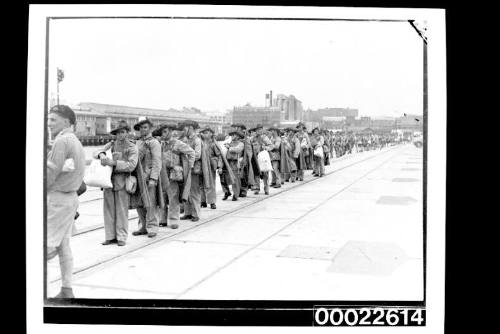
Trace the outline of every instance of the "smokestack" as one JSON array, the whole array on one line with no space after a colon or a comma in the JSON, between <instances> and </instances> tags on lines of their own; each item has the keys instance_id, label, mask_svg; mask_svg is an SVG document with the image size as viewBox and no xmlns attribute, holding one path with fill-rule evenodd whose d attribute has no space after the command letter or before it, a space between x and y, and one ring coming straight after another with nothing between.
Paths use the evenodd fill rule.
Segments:
<instances>
[{"instance_id":1,"label":"smokestack","mask_svg":"<svg viewBox=\"0 0 500 334\"><path fill-rule=\"evenodd\" d=\"M273 102L272 95L272 89L270 92L270 107L274 106L271 104L273 103L272 100Z\"/></svg>"}]
</instances>

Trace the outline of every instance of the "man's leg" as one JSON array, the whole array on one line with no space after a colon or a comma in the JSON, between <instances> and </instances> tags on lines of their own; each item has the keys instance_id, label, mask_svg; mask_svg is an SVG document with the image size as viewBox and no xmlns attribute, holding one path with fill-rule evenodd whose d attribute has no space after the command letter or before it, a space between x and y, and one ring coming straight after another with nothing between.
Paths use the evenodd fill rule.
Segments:
<instances>
[{"instance_id":1,"label":"man's leg","mask_svg":"<svg viewBox=\"0 0 500 334\"><path fill-rule=\"evenodd\" d=\"M116 240L126 242L128 235L128 211L130 196L125 189L123 189L115 192L116 219Z\"/></svg>"},{"instance_id":2,"label":"man's leg","mask_svg":"<svg viewBox=\"0 0 500 334\"><path fill-rule=\"evenodd\" d=\"M170 181L169 185L167 189L167 193L169 201L168 210L167 208L168 215L168 219L177 220L179 220L180 207L179 204L179 192L180 190L179 183L175 181Z\"/></svg>"},{"instance_id":3,"label":"man's leg","mask_svg":"<svg viewBox=\"0 0 500 334\"><path fill-rule=\"evenodd\" d=\"M278 160L274 160L273 162L272 160L273 172L272 171L273 175L272 183L276 185L275 187L281 187L281 179L280 174L281 174L279 166L279 162Z\"/></svg>"},{"instance_id":4,"label":"man's leg","mask_svg":"<svg viewBox=\"0 0 500 334\"><path fill-rule=\"evenodd\" d=\"M148 187L149 195L151 200L152 206L152 207L146 209L146 229L148 233L149 234L154 233L155 235L158 231L159 226L158 213L158 206L156 193L157 189L155 188L158 186L151 186L153 187Z\"/></svg>"},{"instance_id":5,"label":"man's leg","mask_svg":"<svg viewBox=\"0 0 500 334\"><path fill-rule=\"evenodd\" d=\"M254 179L255 181L253 187L255 195L256 193L257 195L260 191L260 175L258 174L256 174Z\"/></svg>"},{"instance_id":6,"label":"man's leg","mask_svg":"<svg viewBox=\"0 0 500 334\"><path fill-rule=\"evenodd\" d=\"M205 202L207 202L209 204L215 204L216 202L216 171L215 171L211 169L210 171L212 179L214 180L213 185L211 188L205 191L206 195L206 199Z\"/></svg>"},{"instance_id":7,"label":"man's leg","mask_svg":"<svg viewBox=\"0 0 500 334\"><path fill-rule=\"evenodd\" d=\"M62 288L72 289L72 285L73 259L72 253L70 245L70 236L63 239L61 246L57 247L58 251L62 283Z\"/></svg>"},{"instance_id":8,"label":"man's leg","mask_svg":"<svg viewBox=\"0 0 500 334\"><path fill-rule=\"evenodd\" d=\"M246 167L242 169L240 181L240 192L239 197L246 197L248 188L248 166L246 166Z\"/></svg>"},{"instance_id":9,"label":"man's leg","mask_svg":"<svg viewBox=\"0 0 500 334\"><path fill-rule=\"evenodd\" d=\"M222 189L225 194L230 192L227 182L228 172L225 170L224 169L222 175L220 175L220 182Z\"/></svg>"},{"instance_id":10,"label":"man's leg","mask_svg":"<svg viewBox=\"0 0 500 334\"><path fill-rule=\"evenodd\" d=\"M105 240L112 240L116 239L116 220L115 209L116 211L115 204L116 206L115 199L115 192L111 189L104 189L103 194L103 208L104 224Z\"/></svg>"},{"instance_id":11,"label":"man's leg","mask_svg":"<svg viewBox=\"0 0 500 334\"><path fill-rule=\"evenodd\" d=\"M189 199L187 203L185 203L185 214L186 216L190 215L194 218L200 218L201 202L201 189L199 183L200 176L195 174L191 174L191 185Z\"/></svg>"},{"instance_id":12,"label":"man's leg","mask_svg":"<svg viewBox=\"0 0 500 334\"><path fill-rule=\"evenodd\" d=\"M137 235L138 233L143 234L147 233L146 224L147 209L143 207L140 207L136 209L138 214L139 222L138 227L139 227L137 231L133 232L134 235Z\"/></svg>"},{"instance_id":13,"label":"man's leg","mask_svg":"<svg viewBox=\"0 0 500 334\"><path fill-rule=\"evenodd\" d=\"M268 172L263 172L263 177L264 191L267 196L269 193L269 172L267 171Z\"/></svg>"},{"instance_id":14,"label":"man's leg","mask_svg":"<svg viewBox=\"0 0 500 334\"><path fill-rule=\"evenodd\" d=\"M204 206L202 207L206 207L207 203L207 195L208 189L205 189L204 185L203 176L201 176L199 177L200 195L200 203Z\"/></svg>"},{"instance_id":15,"label":"man's leg","mask_svg":"<svg viewBox=\"0 0 500 334\"><path fill-rule=\"evenodd\" d=\"M325 175L325 167L324 160L320 158L320 175L323 176Z\"/></svg>"},{"instance_id":16,"label":"man's leg","mask_svg":"<svg viewBox=\"0 0 500 334\"><path fill-rule=\"evenodd\" d=\"M237 171L239 170L233 170L233 172L235 176L235 181L232 185L233 195L233 200L237 199L239 196L241 189L241 177L239 172Z\"/></svg>"}]
</instances>

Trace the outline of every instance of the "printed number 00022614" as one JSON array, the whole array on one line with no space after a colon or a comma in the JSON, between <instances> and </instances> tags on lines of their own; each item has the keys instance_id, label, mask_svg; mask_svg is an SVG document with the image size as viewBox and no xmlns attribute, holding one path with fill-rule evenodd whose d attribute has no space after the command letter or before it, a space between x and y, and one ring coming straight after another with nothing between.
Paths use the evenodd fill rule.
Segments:
<instances>
[{"instance_id":1,"label":"printed number 00022614","mask_svg":"<svg viewBox=\"0 0 500 334\"><path fill-rule=\"evenodd\" d=\"M314 307L314 326L425 326L425 309L419 308L346 308Z\"/></svg>"}]
</instances>

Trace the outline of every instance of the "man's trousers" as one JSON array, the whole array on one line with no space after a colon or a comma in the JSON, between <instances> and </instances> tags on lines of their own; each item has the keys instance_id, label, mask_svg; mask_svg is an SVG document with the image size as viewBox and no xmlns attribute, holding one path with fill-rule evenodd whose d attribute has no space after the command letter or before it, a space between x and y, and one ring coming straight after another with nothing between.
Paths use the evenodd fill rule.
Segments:
<instances>
[{"instance_id":1,"label":"man's trousers","mask_svg":"<svg viewBox=\"0 0 500 334\"><path fill-rule=\"evenodd\" d=\"M194 217L200 218L201 204L201 192L200 179L200 175L195 174L191 173L191 184L190 193L187 201L184 206L184 215L190 215Z\"/></svg>"},{"instance_id":2,"label":"man's trousers","mask_svg":"<svg viewBox=\"0 0 500 334\"><path fill-rule=\"evenodd\" d=\"M273 170L272 173L272 184L276 184L278 186L282 185L281 184L281 178L280 165L280 161L278 160L273 160L272 163Z\"/></svg>"},{"instance_id":3,"label":"man's trousers","mask_svg":"<svg viewBox=\"0 0 500 334\"><path fill-rule=\"evenodd\" d=\"M146 231L149 233L157 233L159 225L159 219L158 214L159 216L158 208L156 192L156 186L148 186L148 190L152 205L154 206L147 208L141 207L137 208L139 219L139 229L142 231Z\"/></svg>"},{"instance_id":4,"label":"man's trousers","mask_svg":"<svg viewBox=\"0 0 500 334\"><path fill-rule=\"evenodd\" d=\"M104 189L103 194L103 198L104 202L103 206L104 216L104 222L105 240L111 240L116 239L120 241L126 241L128 236L128 215L130 196L125 189L115 191L112 189Z\"/></svg>"}]
</instances>

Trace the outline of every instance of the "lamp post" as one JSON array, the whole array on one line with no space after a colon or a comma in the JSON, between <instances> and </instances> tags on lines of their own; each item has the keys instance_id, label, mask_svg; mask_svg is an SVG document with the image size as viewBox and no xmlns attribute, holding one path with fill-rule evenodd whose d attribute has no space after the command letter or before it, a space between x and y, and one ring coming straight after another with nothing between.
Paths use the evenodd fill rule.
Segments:
<instances>
[{"instance_id":1,"label":"lamp post","mask_svg":"<svg viewBox=\"0 0 500 334\"><path fill-rule=\"evenodd\" d=\"M64 78L64 71L61 69L57 68L57 105L59 105L59 84Z\"/></svg>"}]
</instances>

